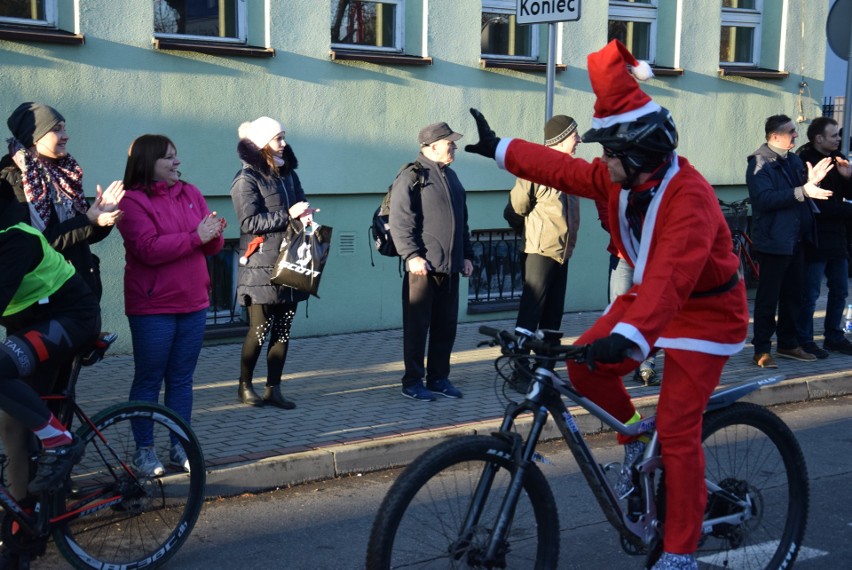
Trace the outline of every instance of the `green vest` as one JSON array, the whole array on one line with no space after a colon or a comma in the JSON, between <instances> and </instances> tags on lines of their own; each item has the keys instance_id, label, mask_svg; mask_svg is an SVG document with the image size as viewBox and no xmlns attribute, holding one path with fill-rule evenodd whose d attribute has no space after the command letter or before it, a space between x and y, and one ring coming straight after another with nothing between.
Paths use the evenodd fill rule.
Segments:
<instances>
[{"instance_id":1,"label":"green vest","mask_svg":"<svg viewBox=\"0 0 852 570\"><path fill-rule=\"evenodd\" d=\"M75 269L63 256L52 248L41 233L34 228L24 223L19 223L15 225L0 231L0 233L15 229L29 233L38 237L42 246L43 259L35 269L25 275L13 297L3 312L3 316L9 316L22 311L40 300L48 297L54 293L74 275Z\"/></svg>"}]
</instances>

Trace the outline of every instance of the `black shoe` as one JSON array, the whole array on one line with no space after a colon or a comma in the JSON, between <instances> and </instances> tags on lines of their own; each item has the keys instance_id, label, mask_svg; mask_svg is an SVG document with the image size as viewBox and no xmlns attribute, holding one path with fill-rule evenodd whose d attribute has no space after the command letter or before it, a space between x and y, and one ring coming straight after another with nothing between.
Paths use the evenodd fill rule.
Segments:
<instances>
[{"instance_id":1,"label":"black shoe","mask_svg":"<svg viewBox=\"0 0 852 570\"><path fill-rule=\"evenodd\" d=\"M832 342L825 340L823 345L824 349L825 349L831 352L838 352L845 355L852 355L852 342L845 338L844 338L837 342Z\"/></svg>"},{"instance_id":2,"label":"black shoe","mask_svg":"<svg viewBox=\"0 0 852 570\"><path fill-rule=\"evenodd\" d=\"M285 399L280 391L280 385L274 386L266 386L263 397L263 401L267 404L287 410L296 408L296 404L292 401Z\"/></svg>"},{"instance_id":3,"label":"black shoe","mask_svg":"<svg viewBox=\"0 0 852 570\"><path fill-rule=\"evenodd\" d=\"M802 343L801 347L804 351L813 355L818 359L823 359L828 358L829 352L821 348L813 341Z\"/></svg>"},{"instance_id":4,"label":"black shoe","mask_svg":"<svg viewBox=\"0 0 852 570\"><path fill-rule=\"evenodd\" d=\"M255 391L251 382L240 382L238 389L238 400L247 405L251 406L260 407L264 405L264 401Z\"/></svg>"},{"instance_id":5,"label":"black shoe","mask_svg":"<svg viewBox=\"0 0 852 570\"><path fill-rule=\"evenodd\" d=\"M67 477L71 469L83 456L86 443L75 436L71 443L66 445L48 449L43 449L38 457L36 474L27 487L29 493L34 494L41 493L53 488L60 487L60 483Z\"/></svg>"}]
</instances>

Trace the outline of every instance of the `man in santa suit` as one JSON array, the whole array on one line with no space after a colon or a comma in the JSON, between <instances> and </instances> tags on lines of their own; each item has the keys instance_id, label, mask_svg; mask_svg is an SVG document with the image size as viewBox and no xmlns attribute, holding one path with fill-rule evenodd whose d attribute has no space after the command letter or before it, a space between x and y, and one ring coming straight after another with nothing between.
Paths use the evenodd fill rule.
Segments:
<instances>
[{"instance_id":1,"label":"man in santa suit","mask_svg":"<svg viewBox=\"0 0 852 570\"><path fill-rule=\"evenodd\" d=\"M477 122L480 140L464 150L489 157L516 176L595 200L604 200L608 206L608 222L615 247L634 269L632 289L615 299L598 321L578 339L577 344L590 344L590 366L568 361L569 376L579 391L628 425L640 420L621 379L657 348L665 348L666 381L662 383L656 419L666 476L667 493L663 552L653 569L697 568L695 556L707 497L704 479L704 460L701 442L702 414L729 357L743 349L749 318L745 287L738 275L739 260L732 250L731 235L712 187L686 159L674 153L679 138L671 115L640 89L634 77L651 76L648 64L639 62L615 39L603 49L588 56L589 77L597 98L592 129L582 136L584 141L603 145L603 155L590 163L520 139L498 138L478 110L470 109ZM630 440L619 435L619 442L625 445L625 459L616 491L622 498L634 491L634 464L645 450L647 437Z\"/></svg>"}]
</instances>

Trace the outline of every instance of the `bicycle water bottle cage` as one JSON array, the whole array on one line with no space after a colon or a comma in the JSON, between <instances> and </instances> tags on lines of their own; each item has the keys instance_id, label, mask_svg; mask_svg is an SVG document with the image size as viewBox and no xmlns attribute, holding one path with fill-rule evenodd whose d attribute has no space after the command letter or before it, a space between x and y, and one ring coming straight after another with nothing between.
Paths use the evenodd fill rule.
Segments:
<instances>
[{"instance_id":1,"label":"bicycle water bottle cage","mask_svg":"<svg viewBox=\"0 0 852 570\"><path fill-rule=\"evenodd\" d=\"M81 356L81 365L88 366L95 364L103 358L110 345L114 343L117 338L117 333L102 333L94 343L93 349Z\"/></svg>"}]
</instances>

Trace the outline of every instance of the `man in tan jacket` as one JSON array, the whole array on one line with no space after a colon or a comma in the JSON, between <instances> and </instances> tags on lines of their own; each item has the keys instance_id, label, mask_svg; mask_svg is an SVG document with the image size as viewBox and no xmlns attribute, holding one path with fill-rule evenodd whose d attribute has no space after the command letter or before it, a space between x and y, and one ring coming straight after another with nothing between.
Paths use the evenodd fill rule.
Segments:
<instances>
[{"instance_id":1,"label":"man in tan jacket","mask_svg":"<svg viewBox=\"0 0 852 570\"><path fill-rule=\"evenodd\" d=\"M538 329L560 330L567 280L567 265L575 245L579 226L579 199L575 196L518 178L510 193L510 202L514 211L525 219L524 229L526 258L523 289L516 326L534 332ZM572 156L581 140L575 120L564 115L556 115L547 122L545 128L545 145ZM516 382L516 388L525 392L526 383Z\"/></svg>"}]
</instances>

